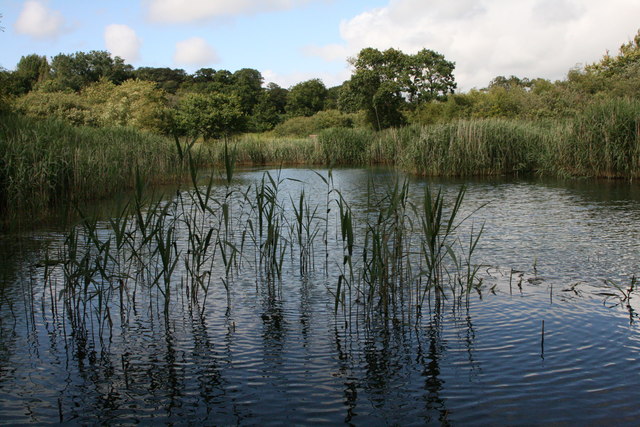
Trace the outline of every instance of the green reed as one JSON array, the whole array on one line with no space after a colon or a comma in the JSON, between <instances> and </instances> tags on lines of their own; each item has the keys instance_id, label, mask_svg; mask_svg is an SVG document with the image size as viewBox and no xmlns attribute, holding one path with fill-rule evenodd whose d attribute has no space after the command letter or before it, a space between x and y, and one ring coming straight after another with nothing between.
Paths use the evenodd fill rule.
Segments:
<instances>
[{"instance_id":1,"label":"green reed","mask_svg":"<svg viewBox=\"0 0 640 427\"><path fill-rule=\"evenodd\" d=\"M180 151L170 139L127 128L101 128L75 127L53 120L37 120L13 114L3 113L0 118L0 208L5 214L17 221L24 211L36 218L66 205L71 201L80 202L105 197L134 187L136 172L155 182L174 180L182 174L185 166L181 157L187 149ZM199 157L199 162L205 162L205 157Z\"/></svg>"},{"instance_id":2,"label":"green reed","mask_svg":"<svg viewBox=\"0 0 640 427\"><path fill-rule=\"evenodd\" d=\"M290 240L298 245L299 253L299 266L301 275L308 275L314 268L314 242L320 231L318 211L318 205L312 209L305 197L305 192L303 188L296 201L290 196L291 203L294 215L294 220L292 226L292 232L293 236Z\"/></svg>"},{"instance_id":3,"label":"green reed","mask_svg":"<svg viewBox=\"0 0 640 427\"><path fill-rule=\"evenodd\" d=\"M210 303L213 286L219 284L227 293L227 305L237 277L248 268L255 268L256 289L265 291L271 300L279 299L285 269L293 275L287 260L299 262L298 269L301 280L313 279L315 270L314 254L324 249L326 276L335 264L338 273L330 277L338 281L327 286L336 316L340 309L346 323L364 313L367 325L379 321L409 322L414 315L419 319L425 299L434 289L440 296L449 291L467 294L477 283L478 268L471 260L483 230L471 235L464 246L458 232L460 211L465 192L463 187L451 204L442 194L427 188L422 203L411 203L409 181L397 179L382 191L370 183L366 205L354 209L345 193L334 187L332 171L328 175L316 174L326 186L325 205L311 206L304 185L296 198L289 196L290 205L282 202L281 188L285 178L267 171L257 183L243 190L235 186L232 155L228 151L229 165L218 181L213 173L203 180L194 163L190 163L191 184L170 200L147 194L145 180L137 173L134 197L105 222L84 216L80 225L71 229L57 258L44 260L44 281L53 289L53 281L61 279L64 284L59 294L72 328L86 338L102 343L116 321L125 324L140 300L147 303L149 312L163 313L166 321L173 310L190 310L204 316ZM119 311L119 319L113 316L114 310ZM89 336L95 329L97 337Z\"/></svg>"},{"instance_id":4,"label":"green reed","mask_svg":"<svg viewBox=\"0 0 640 427\"><path fill-rule=\"evenodd\" d=\"M349 165L354 166L366 164L369 162L367 154L369 146L373 137L373 132L366 129L338 128L330 128L320 132L318 136L319 145L322 152L325 164L331 167L338 165Z\"/></svg>"},{"instance_id":5,"label":"green reed","mask_svg":"<svg viewBox=\"0 0 640 427\"><path fill-rule=\"evenodd\" d=\"M640 174L640 102L636 100L624 99L612 99L593 104L575 118L563 145L556 148L557 152L556 156L560 161L557 168L566 174L584 176L637 178Z\"/></svg>"}]
</instances>

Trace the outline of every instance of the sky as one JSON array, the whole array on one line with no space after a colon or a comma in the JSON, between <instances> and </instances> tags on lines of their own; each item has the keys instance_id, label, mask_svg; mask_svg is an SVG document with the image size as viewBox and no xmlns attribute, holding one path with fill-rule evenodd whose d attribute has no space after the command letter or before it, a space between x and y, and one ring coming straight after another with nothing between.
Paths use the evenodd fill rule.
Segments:
<instances>
[{"instance_id":1,"label":"sky","mask_svg":"<svg viewBox=\"0 0 640 427\"><path fill-rule=\"evenodd\" d=\"M203 67L235 71L244 67L260 70L266 83L273 82L285 88L312 78L321 78L327 87L337 86L349 78L352 72L347 60L366 47L399 49L406 53L415 53L424 48L437 51L456 64L454 75L460 92L486 87L494 77L502 75L555 80L564 79L570 69L598 61L606 52L617 53L619 47L633 38L640 28L640 0L178 0L0 0L0 66L12 71L22 56L34 53L52 58L56 54L105 50L134 66L182 68L190 74Z\"/></svg>"}]
</instances>

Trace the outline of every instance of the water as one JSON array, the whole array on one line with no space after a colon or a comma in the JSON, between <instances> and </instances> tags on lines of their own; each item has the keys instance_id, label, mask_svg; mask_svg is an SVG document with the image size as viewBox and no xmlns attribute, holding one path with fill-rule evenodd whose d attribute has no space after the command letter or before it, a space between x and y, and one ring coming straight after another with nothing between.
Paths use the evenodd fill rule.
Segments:
<instances>
[{"instance_id":1,"label":"water","mask_svg":"<svg viewBox=\"0 0 640 427\"><path fill-rule=\"evenodd\" d=\"M43 281L45 253L55 255L65 241L60 231L38 231L2 237L3 255L0 261L0 422L5 424L42 423L156 423L221 425L320 424L430 425L635 424L640 414L640 363L637 292L625 298L633 275L640 273L640 191L635 184L620 182L513 180L471 180L462 213L473 215L461 226L461 235L485 226L474 260L481 268L482 285L465 298L429 299L420 320L404 312L393 321L374 320L366 326L361 306L354 303L352 315L334 314L333 294L342 266L339 232L330 231L327 238L330 257L325 271L322 239L317 237L312 271L301 276L297 254L285 253L281 280L267 285L248 248L240 271L232 276L228 294L221 283L225 273L219 261L213 262L212 283L203 314L184 294L174 293L167 317L159 293L139 288L135 304L130 301L120 312L117 291L111 298L108 320L91 310L84 320L86 335L75 328L58 297L64 289L60 264L51 268L50 281ZM390 171L334 170L333 182L357 215L366 214L368 186L384 187L394 176ZM282 171L279 197L289 216L292 202L303 187L311 205L325 207L328 186L313 172L289 168ZM234 186L241 190L263 178L260 170L238 173ZM426 182L412 178L409 200L419 203ZM435 181L449 198L455 196L461 181ZM183 289L187 274L181 262L172 277L176 290ZM176 248L184 258L189 248L179 231ZM338 206L332 203L328 226L333 229ZM241 210L236 206L232 212L240 224ZM97 308L97 296L89 301Z\"/></svg>"}]
</instances>

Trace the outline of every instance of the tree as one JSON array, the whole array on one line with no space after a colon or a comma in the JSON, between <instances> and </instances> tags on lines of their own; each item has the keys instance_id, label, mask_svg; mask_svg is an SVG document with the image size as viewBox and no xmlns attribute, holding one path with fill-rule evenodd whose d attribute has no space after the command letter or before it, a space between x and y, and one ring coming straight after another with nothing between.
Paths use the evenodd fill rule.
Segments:
<instances>
[{"instance_id":1,"label":"tree","mask_svg":"<svg viewBox=\"0 0 640 427\"><path fill-rule=\"evenodd\" d=\"M455 64L446 60L442 54L427 49L423 49L414 55L406 55L403 61L407 67L404 72L405 76L405 85L407 86L402 88L408 93L408 101L412 104L416 105L422 102L429 102L433 100L446 100L448 94L453 94L456 87L453 75Z\"/></svg>"},{"instance_id":2,"label":"tree","mask_svg":"<svg viewBox=\"0 0 640 427\"><path fill-rule=\"evenodd\" d=\"M339 99L343 88L343 84L338 86L335 86L327 89L327 94L324 103L324 110L337 110L339 107Z\"/></svg>"},{"instance_id":3,"label":"tree","mask_svg":"<svg viewBox=\"0 0 640 427\"><path fill-rule=\"evenodd\" d=\"M211 68L201 68L196 71L192 77L193 81L195 82L202 83L211 82L213 81L216 74L216 70Z\"/></svg>"},{"instance_id":4,"label":"tree","mask_svg":"<svg viewBox=\"0 0 640 427\"><path fill-rule=\"evenodd\" d=\"M262 90L263 78L260 72L254 69L243 68L233 73L233 84L232 91L240 100L243 112L250 116L253 112L254 106L258 103Z\"/></svg>"},{"instance_id":5,"label":"tree","mask_svg":"<svg viewBox=\"0 0 640 427\"><path fill-rule=\"evenodd\" d=\"M194 73L181 87L182 91L186 93L190 92L207 93L222 93L229 94L233 93L235 80L234 74L227 70L216 70L209 68L201 68Z\"/></svg>"},{"instance_id":6,"label":"tree","mask_svg":"<svg viewBox=\"0 0 640 427\"><path fill-rule=\"evenodd\" d=\"M120 84L132 76L133 71L133 67L124 63L123 59L117 56L113 58L107 51L92 51L88 53L78 52L74 54L61 54L57 55L52 59L51 66L51 76L55 83L55 87L62 89L70 89L74 91L78 91L91 83L96 82L104 78L116 84Z\"/></svg>"},{"instance_id":7,"label":"tree","mask_svg":"<svg viewBox=\"0 0 640 427\"><path fill-rule=\"evenodd\" d=\"M436 100L445 100L448 94L453 93L456 86L453 75L454 63L446 60L443 55L425 48L412 56L395 49L388 49L383 52L373 48L366 48L360 51L358 57L349 60L354 69L354 73L349 81L344 85L339 103L342 106L355 105L365 110L369 122L378 129L404 124L403 108L408 107L413 109L419 104Z\"/></svg>"},{"instance_id":8,"label":"tree","mask_svg":"<svg viewBox=\"0 0 640 427\"><path fill-rule=\"evenodd\" d=\"M8 71L1 67L0 68L0 112L4 111L9 110L10 99L13 94L11 90L11 86L13 85L13 73Z\"/></svg>"},{"instance_id":9,"label":"tree","mask_svg":"<svg viewBox=\"0 0 640 427\"><path fill-rule=\"evenodd\" d=\"M22 56L17 65L14 74L19 92L15 95L19 95L27 93L33 89L36 84L45 80L49 75L50 68L46 56L40 56L36 54L30 54L32 55Z\"/></svg>"},{"instance_id":10,"label":"tree","mask_svg":"<svg viewBox=\"0 0 640 427\"><path fill-rule=\"evenodd\" d=\"M290 90L288 95L286 108L288 115L293 117L298 116L310 116L323 109L325 100L327 96L327 90L323 82L319 79L312 79L307 81L296 84Z\"/></svg>"},{"instance_id":11,"label":"tree","mask_svg":"<svg viewBox=\"0 0 640 427\"><path fill-rule=\"evenodd\" d=\"M640 29L632 40L620 46L618 55L612 56L607 52L599 62L586 66L584 70L588 73L595 73L602 74L608 77L618 74L622 74L629 67L637 66L640 62Z\"/></svg>"},{"instance_id":12,"label":"tree","mask_svg":"<svg viewBox=\"0 0 640 427\"><path fill-rule=\"evenodd\" d=\"M194 139L202 135L203 139L226 137L232 134L243 130L245 125L245 115L243 114L240 100L237 96L219 93L202 94L198 93L189 93L181 99L175 116L175 120L178 130Z\"/></svg>"},{"instance_id":13,"label":"tree","mask_svg":"<svg viewBox=\"0 0 640 427\"><path fill-rule=\"evenodd\" d=\"M357 58L350 60L351 64L355 67L355 71L350 80L344 84L343 99L348 99L350 103L358 108L365 110L367 121L375 128L379 130L384 128L402 125L405 121L401 110L405 102L402 93L402 72L406 68L403 64L404 54L394 49L389 49L384 52L371 48L361 50Z\"/></svg>"},{"instance_id":14,"label":"tree","mask_svg":"<svg viewBox=\"0 0 640 427\"><path fill-rule=\"evenodd\" d=\"M533 86L533 82L526 78L521 78L512 75L508 78L502 76L498 76L491 80L489 84L488 89L496 88L497 87L501 87L507 90L522 88L528 89Z\"/></svg>"},{"instance_id":15,"label":"tree","mask_svg":"<svg viewBox=\"0 0 640 427\"><path fill-rule=\"evenodd\" d=\"M133 72L134 77L140 80L154 82L158 88L170 93L175 93L187 79L187 73L182 69L173 69L165 67L164 68L146 67L140 67Z\"/></svg>"},{"instance_id":16,"label":"tree","mask_svg":"<svg viewBox=\"0 0 640 427\"><path fill-rule=\"evenodd\" d=\"M260 132L273 129L278 124L282 122L286 109L288 90L282 88L278 85L274 83L269 83L266 88L261 93L258 103L254 106L253 113L251 117L250 130Z\"/></svg>"}]
</instances>

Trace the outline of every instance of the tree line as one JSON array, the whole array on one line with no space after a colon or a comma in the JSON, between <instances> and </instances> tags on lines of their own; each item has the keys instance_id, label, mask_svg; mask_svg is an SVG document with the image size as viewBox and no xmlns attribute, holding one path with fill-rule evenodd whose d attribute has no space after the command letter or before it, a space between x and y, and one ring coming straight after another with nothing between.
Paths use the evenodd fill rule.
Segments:
<instances>
[{"instance_id":1,"label":"tree line","mask_svg":"<svg viewBox=\"0 0 640 427\"><path fill-rule=\"evenodd\" d=\"M327 88L320 79L310 79L285 89L274 83L264 84L264 78L258 70L247 68L234 71L201 68L191 75L181 69L146 67L134 68L119 57L113 57L106 51L77 52L72 54L59 54L50 59L37 54L23 56L13 71L2 70L0 74L4 98L12 97L18 110L34 116L57 116L75 124L98 125L135 125L144 129L163 132L180 130L184 133L196 132L205 137L219 137L224 132L245 131L260 132L270 130L287 119L312 116L322 110L334 110L346 113L364 110L371 125L380 128L402 124L402 107L436 99L444 99L455 87L453 76L454 65L435 52L424 50L415 55L408 55L392 48L383 52L371 48L363 50L353 62L356 72L351 80L340 86ZM200 123L198 131L194 130L196 123ZM209 117L198 117L198 112Z\"/></svg>"},{"instance_id":2,"label":"tree line","mask_svg":"<svg viewBox=\"0 0 640 427\"><path fill-rule=\"evenodd\" d=\"M395 49L380 50L368 47L349 60L353 70L351 78L339 86L327 88L320 79L310 79L285 89L274 83L266 84L259 70L245 68L235 71L201 68L191 75L181 69L146 67L135 68L105 51L80 52L56 55L52 59L36 54L23 56L13 71L0 70L0 108L13 109L34 117L56 117L77 125L102 126L130 126L153 132L203 138L219 138L236 132L266 132L308 134L324 127L339 126L364 126L379 130L411 123L426 124L470 118L496 117L533 119L570 117L595 100L613 97L640 97L640 31L634 39L622 45L617 55L606 54L599 62L568 71L566 79L554 82L545 79L497 76L483 89L473 89L465 93L456 92L455 65L441 54L425 48L413 55Z\"/></svg>"}]
</instances>

